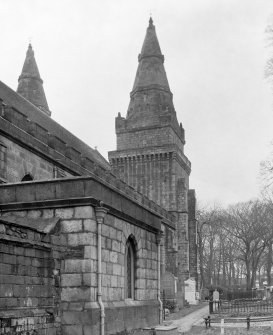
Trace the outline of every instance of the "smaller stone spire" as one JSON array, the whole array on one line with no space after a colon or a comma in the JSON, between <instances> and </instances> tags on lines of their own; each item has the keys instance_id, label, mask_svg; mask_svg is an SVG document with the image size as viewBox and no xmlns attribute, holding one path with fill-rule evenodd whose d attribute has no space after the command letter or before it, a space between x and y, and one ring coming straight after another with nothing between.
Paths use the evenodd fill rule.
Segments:
<instances>
[{"instance_id":1,"label":"smaller stone spire","mask_svg":"<svg viewBox=\"0 0 273 335\"><path fill-rule=\"evenodd\" d=\"M40 76L39 72L34 55L34 52L30 43L26 55L26 57L20 77L19 75L17 93L19 94L32 103L36 106L47 115L51 116L43 87L43 81Z\"/></svg>"}]
</instances>

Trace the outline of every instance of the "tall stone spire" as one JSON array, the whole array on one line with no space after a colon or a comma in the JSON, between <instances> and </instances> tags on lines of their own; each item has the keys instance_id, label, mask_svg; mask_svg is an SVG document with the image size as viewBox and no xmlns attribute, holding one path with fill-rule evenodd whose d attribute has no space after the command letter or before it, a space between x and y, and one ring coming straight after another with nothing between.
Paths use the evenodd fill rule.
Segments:
<instances>
[{"instance_id":1,"label":"tall stone spire","mask_svg":"<svg viewBox=\"0 0 273 335\"><path fill-rule=\"evenodd\" d=\"M133 88L131 95L133 96L136 92L145 89L149 89L156 88L170 93L170 90L166 74L163 63L164 63L164 56L162 55L152 18L150 18L149 23L144 41L141 52L138 57L139 63Z\"/></svg>"},{"instance_id":2,"label":"tall stone spire","mask_svg":"<svg viewBox=\"0 0 273 335\"><path fill-rule=\"evenodd\" d=\"M21 75L19 76L18 83L17 93L18 93L26 99L35 105L48 116L52 116L48 106L45 94L43 87L43 81L40 76L39 72L34 55L34 52L32 48L31 44L29 44L26 56Z\"/></svg>"},{"instance_id":3,"label":"tall stone spire","mask_svg":"<svg viewBox=\"0 0 273 335\"><path fill-rule=\"evenodd\" d=\"M178 123L173 103L173 95L170 89L164 66L164 58L158 41L154 24L152 18L150 18L142 48L138 58L138 66L134 83L133 88L130 94L130 101L126 118L126 128L135 129L141 127L165 126L169 124L180 138L182 144L181 149L185 143L184 130L182 126L180 127ZM122 120L118 118L116 120L116 130L118 131L119 125L122 125Z\"/></svg>"},{"instance_id":4,"label":"tall stone spire","mask_svg":"<svg viewBox=\"0 0 273 335\"><path fill-rule=\"evenodd\" d=\"M164 58L158 40L152 18L150 18L145 37L142 47L141 52L138 56L138 66L132 90L130 94L130 102L125 119L119 116L116 119L116 133L124 133L125 129L130 131L142 128L153 127L171 127L181 143L180 147L182 151L185 143L184 130L183 125L179 125L173 103L173 95L170 88L164 66ZM178 143L173 137L169 136L166 140L169 144ZM151 138L151 133L147 134ZM150 143L150 139L145 142Z\"/></svg>"},{"instance_id":5,"label":"tall stone spire","mask_svg":"<svg viewBox=\"0 0 273 335\"><path fill-rule=\"evenodd\" d=\"M164 67L164 57L161 52L152 18L150 18L143 45L138 60L138 66L133 88L130 94L130 101L126 117L122 117L119 112L116 118L116 129L117 143L116 150L109 152L109 159L113 172L130 185L167 210L175 216L175 232L162 222L162 227L165 237L164 242L165 246L163 254L162 271L164 271L164 264L167 271L172 273L179 278L178 285L179 296L183 297L184 280L189 279L189 274L196 275L196 270L192 270L194 262L189 262L189 253L195 246L194 233L195 217L191 215L192 228L189 224L188 217L189 206L188 201L189 175L192 165L184 153L185 138L183 125L178 123L172 96ZM190 198L194 199L193 193Z\"/></svg>"}]
</instances>

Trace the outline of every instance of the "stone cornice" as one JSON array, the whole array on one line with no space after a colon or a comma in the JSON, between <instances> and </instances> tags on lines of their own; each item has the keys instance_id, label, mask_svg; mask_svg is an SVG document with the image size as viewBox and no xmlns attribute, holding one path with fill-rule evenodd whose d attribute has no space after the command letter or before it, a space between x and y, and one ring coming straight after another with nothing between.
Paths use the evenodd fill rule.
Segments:
<instances>
[{"instance_id":1,"label":"stone cornice","mask_svg":"<svg viewBox=\"0 0 273 335\"><path fill-rule=\"evenodd\" d=\"M151 203L151 207L157 206L160 213L160 207L154 204L147 198L119 179L108 170L104 169L93 162L87 157L80 157L78 163L75 162L54 149L46 145L20 128L0 117L0 135L2 131L4 136L16 142L20 145L33 152L37 155L49 161L74 175L92 175L94 178L103 182L117 190L125 193L127 197L138 200L142 204L147 204Z\"/></svg>"},{"instance_id":2,"label":"stone cornice","mask_svg":"<svg viewBox=\"0 0 273 335\"><path fill-rule=\"evenodd\" d=\"M138 160L144 161L173 159L177 160L179 164L183 167L189 175L191 171L191 164L187 157L184 155L176 144L167 145L156 147L151 147L131 149L116 151L111 151L108 153L109 159L111 165L118 164L123 164L131 161Z\"/></svg>"},{"instance_id":3,"label":"stone cornice","mask_svg":"<svg viewBox=\"0 0 273 335\"><path fill-rule=\"evenodd\" d=\"M88 177L81 177L65 178L50 180L0 185L0 211L19 210L30 208L68 206L79 204L88 204L98 205L96 201L103 201L106 207L110 209L112 214L118 217L137 223L150 226L156 229L160 229L160 222L162 221L174 230L175 228L175 218L165 210L121 181L117 180L116 188L112 183L109 183L97 176L95 177L90 176ZM132 197L133 194L138 195L137 199ZM123 189L122 185L127 188Z\"/></svg>"}]
</instances>

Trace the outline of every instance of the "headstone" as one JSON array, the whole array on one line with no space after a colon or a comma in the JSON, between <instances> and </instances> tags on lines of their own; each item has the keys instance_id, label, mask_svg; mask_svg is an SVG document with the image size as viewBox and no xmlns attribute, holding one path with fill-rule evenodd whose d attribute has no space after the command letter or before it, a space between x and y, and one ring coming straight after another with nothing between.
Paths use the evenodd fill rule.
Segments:
<instances>
[{"instance_id":1,"label":"headstone","mask_svg":"<svg viewBox=\"0 0 273 335\"><path fill-rule=\"evenodd\" d=\"M162 277L161 280L161 291L164 292L164 299L169 300L171 300L174 304L174 310L175 312L179 310L178 302L177 285L177 277L176 277L172 274L168 272L165 272Z\"/></svg>"},{"instance_id":2,"label":"headstone","mask_svg":"<svg viewBox=\"0 0 273 335\"><path fill-rule=\"evenodd\" d=\"M168 299L174 299L176 298L177 288L177 277L176 277L172 274L168 272L165 272L162 277L161 280L161 290L165 292L165 298Z\"/></svg>"},{"instance_id":3,"label":"headstone","mask_svg":"<svg viewBox=\"0 0 273 335\"><path fill-rule=\"evenodd\" d=\"M213 301L217 301L218 303L219 299L219 293L215 288L215 291L213 293Z\"/></svg>"},{"instance_id":4,"label":"headstone","mask_svg":"<svg viewBox=\"0 0 273 335\"><path fill-rule=\"evenodd\" d=\"M200 300L200 292L196 292L196 300Z\"/></svg>"},{"instance_id":5,"label":"headstone","mask_svg":"<svg viewBox=\"0 0 273 335\"><path fill-rule=\"evenodd\" d=\"M190 304L194 304L194 305L198 304L198 300L196 298L196 282L194 278L189 278L189 279L185 281L185 298L188 302Z\"/></svg>"}]
</instances>

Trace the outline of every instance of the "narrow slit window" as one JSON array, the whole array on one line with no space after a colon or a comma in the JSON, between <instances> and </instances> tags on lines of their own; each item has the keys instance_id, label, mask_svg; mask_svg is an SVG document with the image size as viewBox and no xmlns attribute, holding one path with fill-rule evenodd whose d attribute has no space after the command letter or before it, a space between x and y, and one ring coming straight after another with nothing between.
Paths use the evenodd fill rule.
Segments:
<instances>
[{"instance_id":1,"label":"narrow slit window","mask_svg":"<svg viewBox=\"0 0 273 335\"><path fill-rule=\"evenodd\" d=\"M132 299L136 298L135 297L135 262L136 264L135 257L135 249L132 240L129 238L126 245L126 256L125 254L126 260L125 264L126 266L125 272L126 278L125 298Z\"/></svg>"}]
</instances>

